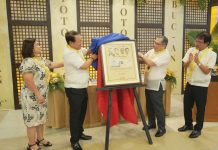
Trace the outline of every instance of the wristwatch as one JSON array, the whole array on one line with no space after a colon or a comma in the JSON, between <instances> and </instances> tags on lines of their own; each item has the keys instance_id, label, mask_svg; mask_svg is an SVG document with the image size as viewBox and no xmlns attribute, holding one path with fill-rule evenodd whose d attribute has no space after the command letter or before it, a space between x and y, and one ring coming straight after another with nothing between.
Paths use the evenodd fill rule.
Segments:
<instances>
[{"instance_id":1,"label":"wristwatch","mask_svg":"<svg viewBox=\"0 0 218 150\"><path fill-rule=\"evenodd\" d=\"M200 67L202 65L199 61L198 66Z\"/></svg>"}]
</instances>

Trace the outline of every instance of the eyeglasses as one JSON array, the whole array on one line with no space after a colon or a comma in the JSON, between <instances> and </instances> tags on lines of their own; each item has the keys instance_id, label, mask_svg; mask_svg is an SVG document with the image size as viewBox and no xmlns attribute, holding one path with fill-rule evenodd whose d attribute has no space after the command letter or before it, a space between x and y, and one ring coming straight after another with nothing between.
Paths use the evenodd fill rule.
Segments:
<instances>
[{"instance_id":1,"label":"eyeglasses","mask_svg":"<svg viewBox=\"0 0 218 150\"><path fill-rule=\"evenodd\" d=\"M199 43L203 44L205 42L202 40L195 40L196 43Z\"/></svg>"}]
</instances>

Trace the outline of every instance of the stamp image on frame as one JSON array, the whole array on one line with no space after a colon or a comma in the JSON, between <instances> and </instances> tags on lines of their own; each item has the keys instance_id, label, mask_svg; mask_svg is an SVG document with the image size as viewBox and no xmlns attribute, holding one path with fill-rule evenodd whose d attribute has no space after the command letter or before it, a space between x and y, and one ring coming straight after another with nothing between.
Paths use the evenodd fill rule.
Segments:
<instances>
[{"instance_id":1,"label":"stamp image on frame","mask_svg":"<svg viewBox=\"0 0 218 150\"><path fill-rule=\"evenodd\" d=\"M105 44L104 43L101 47L102 63L104 79L104 86L127 85L125 84L139 84L140 82L139 69L136 50L135 43L134 41L114 41L116 42L112 42Z\"/></svg>"}]
</instances>

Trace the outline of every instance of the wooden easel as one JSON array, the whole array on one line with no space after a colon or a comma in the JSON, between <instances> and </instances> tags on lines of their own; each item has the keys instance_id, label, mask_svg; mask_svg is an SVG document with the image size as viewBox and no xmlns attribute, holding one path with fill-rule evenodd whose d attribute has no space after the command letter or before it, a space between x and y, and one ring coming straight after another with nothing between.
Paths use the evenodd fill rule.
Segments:
<instances>
[{"instance_id":1,"label":"wooden easel","mask_svg":"<svg viewBox=\"0 0 218 150\"><path fill-rule=\"evenodd\" d=\"M108 102L107 118L106 127L105 145L105 150L108 150L109 144L110 125L111 106L112 104L112 90L117 89L133 88L134 92L135 100L136 98L137 105L141 118L141 119L143 123L143 125L145 129L144 131L145 131L149 144L153 144L148 128L143 111L142 109L140 100L138 94L136 90L137 87L141 87L145 85L128 85L126 86L119 86L109 87L97 88L97 91L109 91Z\"/></svg>"}]
</instances>

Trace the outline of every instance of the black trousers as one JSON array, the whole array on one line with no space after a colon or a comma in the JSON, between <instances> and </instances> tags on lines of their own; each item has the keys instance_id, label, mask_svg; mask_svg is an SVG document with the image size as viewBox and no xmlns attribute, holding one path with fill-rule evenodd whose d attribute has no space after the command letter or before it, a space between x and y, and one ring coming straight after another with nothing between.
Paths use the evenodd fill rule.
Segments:
<instances>
[{"instance_id":1,"label":"black trousers","mask_svg":"<svg viewBox=\"0 0 218 150\"><path fill-rule=\"evenodd\" d=\"M72 144L78 142L81 135L84 130L83 127L83 123L85 118L87 106L88 97L87 90L86 88L81 89L69 88L65 88L66 95L67 95L70 107L70 131L71 137L70 141Z\"/></svg>"},{"instance_id":2,"label":"black trousers","mask_svg":"<svg viewBox=\"0 0 218 150\"><path fill-rule=\"evenodd\" d=\"M197 109L196 120L196 124L194 127L195 130L201 131L201 130L203 127L204 118L206 102L207 98L207 95L208 87L204 87L191 85L188 83L187 83L184 95L184 110L185 124L188 126L192 126L193 119L192 118L192 109L195 102L196 104Z\"/></svg>"},{"instance_id":3,"label":"black trousers","mask_svg":"<svg viewBox=\"0 0 218 150\"><path fill-rule=\"evenodd\" d=\"M153 126L154 124L156 127L156 119L157 117L157 121L158 129L164 130L165 128L165 113L163 103L163 90L162 85L161 83L158 91L150 90L146 89L145 91L146 101L146 108L148 116L148 124Z\"/></svg>"}]
</instances>

